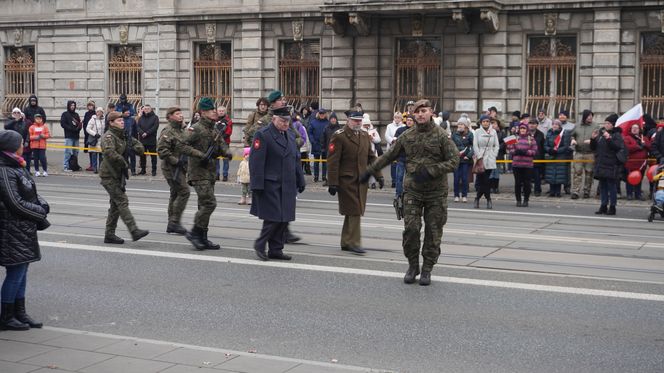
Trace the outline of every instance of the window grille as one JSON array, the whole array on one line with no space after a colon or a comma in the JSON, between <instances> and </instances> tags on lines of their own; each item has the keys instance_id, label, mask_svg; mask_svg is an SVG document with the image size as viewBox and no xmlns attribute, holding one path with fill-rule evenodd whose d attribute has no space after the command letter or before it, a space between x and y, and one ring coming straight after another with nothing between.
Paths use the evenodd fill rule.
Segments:
<instances>
[{"instance_id":1,"label":"window grille","mask_svg":"<svg viewBox=\"0 0 664 373\"><path fill-rule=\"evenodd\" d=\"M108 95L109 103L117 103L121 94L126 94L128 101L137 109L141 106L143 91L143 83L142 74L143 70L142 59L142 50L141 46L136 45L132 46L110 46L109 75Z\"/></svg>"},{"instance_id":2,"label":"window grille","mask_svg":"<svg viewBox=\"0 0 664 373\"><path fill-rule=\"evenodd\" d=\"M320 98L320 44L318 40L305 40L300 42L290 41L282 41L280 50L279 69L279 87L290 105L299 111L301 108L310 106L311 102L319 102Z\"/></svg>"},{"instance_id":3,"label":"window grille","mask_svg":"<svg viewBox=\"0 0 664 373\"><path fill-rule=\"evenodd\" d=\"M395 72L396 76L396 88L394 110L404 111L408 101L416 101L420 99L428 99L432 104L434 112L442 108L442 59L441 42L437 39L402 39L398 40Z\"/></svg>"},{"instance_id":4,"label":"window grille","mask_svg":"<svg viewBox=\"0 0 664 373\"><path fill-rule=\"evenodd\" d=\"M29 96L33 94L35 90L35 74L34 47L7 47L5 51L6 60L4 66L4 98L2 108L3 115L8 116L14 107L18 107L22 110L27 106Z\"/></svg>"},{"instance_id":5,"label":"window grille","mask_svg":"<svg viewBox=\"0 0 664 373\"><path fill-rule=\"evenodd\" d=\"M576 116L576 67L577 59L576 36L551 37L529 37L527 64L527 94L524 112L534 115L542 109L550 116L558 113L563 110L569 111L571 119Z\"/></svg>"},{"instance_id":6,"label":"window grille","mask_svg":"<svg viewBox=\"0 0 664 373\"><path fill-rule=\"evenodd\" d=\"M649 113L653 118L658 118L664 114L664 36L660 33L644 33L642 36L640 63L641 87L641 100L643 107L645 113Z\"/></svg>"},{"instance_id":7,"label":"window grille","mask_svg":"<svg viewBox=\"0 0 664 373\"><path fill-rule=\"evenodd\" d=\"M215 107L225 106L230 114L232 112L231 99L232 101L231 56L231 43L217 43L215 44L199 44L197 50L197 56L194 62L194 74L195 78L194 85L194 94L193 107L194 109L198 107L198 103L202 97L208 97L213 99L215 103Z\"/></svg>"}]
</instances>

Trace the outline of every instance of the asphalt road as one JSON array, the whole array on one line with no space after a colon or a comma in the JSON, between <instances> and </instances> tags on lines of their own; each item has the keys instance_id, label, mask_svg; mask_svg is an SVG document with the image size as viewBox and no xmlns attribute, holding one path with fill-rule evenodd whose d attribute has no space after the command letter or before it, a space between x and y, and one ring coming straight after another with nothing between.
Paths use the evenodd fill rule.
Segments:
<instances>
[{"instance_id":1,"label":"asphalt road","mask_svg":"<svg viewBox=\"0 0 664 373\"><path fill-rule=\"evenodd\" d=\"M597 201L535 199L528 209L515 208L511 196L497 195L493 211L471 209L470 204L451 203L441 258L430 287L403 284L401 279L407 265L401 252L401 223L394 219L390 191L371 192L362 230L368 256L358 257L339 251L339 234L342 223L335 200L314 184L298 198L298 219L290 227L304 239L286 250L295 257L292 263L258 262L251 248L261 222L248 214L248 206L238 206L239 186L228 182L217 186L218 204L210 230L210 238L223 246L219 252L194 252L184 237L165 234L167 188L164 180L135 178L128 185L131 208L140 227L152 231L146 239L116 247L102 244L107 198L96 178L67 175L38 179L38 189L52 205L51 229L40 233L44 260L31 266L29 288L31 312L53 326L246 351L256 349L259 353L361 366L400 372L660 372L664 370L664 261L663 222L646 223L647 204L621 202L618 217L596 217ZM183 220L190 226L196 206L193 194ZM118 235L129 237L121 224Z\"/></svg>"}]
</instances>

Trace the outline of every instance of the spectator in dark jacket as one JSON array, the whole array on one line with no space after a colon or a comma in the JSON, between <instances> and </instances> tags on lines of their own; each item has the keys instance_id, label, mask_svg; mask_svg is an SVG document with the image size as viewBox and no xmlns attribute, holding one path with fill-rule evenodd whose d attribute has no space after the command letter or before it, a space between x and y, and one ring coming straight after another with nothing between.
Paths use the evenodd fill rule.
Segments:
<instances>
[{"instance_id":1,"label":"spectator in dark jacket","mask_svg":"<svg viewBox=\"0 0 664 373\"><path fill-rule=\"evenodd\" d=\"M131 116L131 111L129 108L125 108L124 112L122 112L125 128L124 126L126 139L130 139L133 138L138 139L138 129L137 123L133 116ZM132 177L136 175L136 154L131 146L127 151L128 155L128 159L126 160L129 165ZM106 117L106 121L108 121L108 114Z\"/></svg>"},{"instance_id":2,"label":"spectator in dark jacket","mask_svg":"<svg viewBox=\"0 0 664 373\"><path fill-rule=\"evenodd\" d=\"M143 114L139 119L137 124L138 128L138 138L145 148L145 152L149 152L153 153L151 156L152 176L156 176L157 168L157 160L158 156L156 155L157 133L159 126L159 118L153 111L151 105L144 105ZM146 155L141 155L140 160L140 164L141 170L139 174L142 175L146 175Z\"/></svg>"},{"instance_id":3,"label":"spectator in dark jacket","mask_svg":"<svg viewBox=\"0 0 664 373\"><path fill-rule=\"evenodd\" d=\"M129 103L126 94L121 94L119 98L119 100L115 106L115 111L116 111L121 113L125 111L125 109L129 109L130 113L132 117L136 116L136 111L133 104Z\"/></svg>"},{"instance_id":4,"label":"spectator in dark jacket","mask_svg":"<svg viewBox=\"0 0 664 373\"><path fill-rule=\"evenodd\" d=\"M309 138L311 146L311 153L315 159L313 172L314 174L314 182L319 181L320 167L320 160L326 159L327 149L322 148L322 141L325 129L329 123L327 116L327 110L320 108L313 119L310 120L308 130ZM322 180L327 181L327 164L323 162L322 167Z\"/></svg>"},{"instance_id":5,"label":"spectator in dark jacket","mask_svg":"<svg viewBox=\"0 0 664 373\"><path fill-rule=\"evenodd\" d=\"M548 160L567 160L572 159L573 152L571 148L571 132L563 129L561 121L556 119L552 122L552 127L547 134L544 148ZM545 173L545 178L550 186L549 197L561 197L561 189L562 185L566 185L569 181L568 163L562 162L552 162L546 164Z\"/></svg>"},{"instance_id":6,"label":"spectator in dark jacket","mask_svg":"<svg viewBox=\"0 0 664 373\"><path fill-rule=\"evenodd\" d=\"M37 230L42 230L47 228L49 224L46 218L49 211L49 206L37 193L36 186L28 171L25 167L25 160L21 157L23 145L23 138L16 131L0 131L0 238L0 265L5 267L7 274L2 285L0 300L1 305L0 320L0 330L26 330L30 328L41 328L42 324L35 321L26 314L25 302L27 273L29 263L37 261L41 259L37 234Z\"/></svg>"},{"instance_id":7,"label":"spectator in dark jacket","mask_svg":"<svg viewBox=\"0 0 664 373\"><path fill-rule=\"evenodd\" d=\"M95 101L89 100L86 106L87 110L84 115L82 123L86 127L90 120L96 113L95 111L96 105ZM84 153L89 153L89 157L90 164L86 171L94 171L92 164L93 153L87 151L88 145L88 133L84 129L84 146L85 148Z\"/></svg>"},{"instance_id":8,"label":"spectator in dark jacket","mask_svg":"<svg viewBox=\"0 0 664 373\"><path fill-rule=\"evenodd\" d=\"M507 149L512 159L512 168L515 181L515 194L517 207L528 207L529 198L531 190L531 182L534 158L537 154L537 144L535 138L530 134L528 125L522 123L517 126L517 143L507 145Z\"/></svg>"},{"instance_id":9,"label":"spectator in dark jacket","mask_svg":"<svg viewBox=\"0 0 664 373\"><path fill-rule=\"evenodd\" d=\"M459 203L461 195L461 200L465 203L467 202L468 188L468 178L473 162L473 133L470 131L469 124L465 119L457 121L457 130L452 134L452 139L456 145L459 152L460 162L458 167L454 172L454 184L453 188L454 192L454 201Z\"/></svg>"},{"instance_id":10,"label":"spectator in dark jacket","mask_svg":"<svg viewBox=\"0 0 664 373\"><path fill-rule=\"evenodd\" d=\"M16 106L12 111L12 118L4 127L5 130L12 130L19 133L23 139L23 157L26 162L26 169L30 170L31 161L31 157L32 153L30 148L29 129L30 125L27 121L23 112Z\"/></svg>"},{"instance_id":11,"label":"spectator in dark jacket","mask_svg":"<svg viewBox=\"0 0 664 373\"><path fill-rule=\"evenodd\" d=\"M537 145L537 153L534 158L534 160L543 160L545 157L545 151L544 146L545 140L545 136L540 129L540 123L535 119L530 119L528 126L530 135L534 138ZM544 176L545 167L544 163L535 163L532 171L533 189L534 195L538 198L541 194L541 181Z\"/></svg>"},{"instance_id":12,"label":"spectator in dark jacket","mask_svg":"<svg viewBox=\"0 0 664 373\"><path fill-rule=\"evenodd\" d=\"M65 144L68 148L65 149L63 163L64 172L77 171L79 170L72 170L70 166L70 161L74 156L77 160L78 154L78 150L80 138L80 133L83 127L80 116L76 111L76 102L70 99L67 103L67 110L62 113L60 123L61 126L64 130L65 140Z\"/></svg>"},{"instance_id":13,"label":"spectator in dark jacket","mask_svg":"<svg viewBox=\"0 0 664 373\"><path fill-rule=\"evenodd\" d=\"M25 107L23 111L25 119L30 126L34 120L34 115L39 113L42 117L45 124L46 122L46 116L43 108L38 105L38 99L36 95L30 95L28 102L28 106Z\"/></svg>"},{"instance_id":14,"label":"spectator in dark jacket","mask_svg":"<svg viewBox=\"0 0 664 373\"><path fill-rule=\"evenodd\" d=\"M325 150L325 154L327 154L327 150L331 139L333 134L337 131L343 127L338 123L338 119L335 112L331 112L329 116L329 122L327 126L324 131L321 145L323 150ZM325 176L323 176L323 186L327 186L327 181ZM325 171L323 174L325 175Z\"/></svg>"},{"instance_id":15,"label":"spectator in dark jacket","mask_svg":"<svg viewBox=\"0 0 664 373\"><path fill-rule=\"evenodd\" d=\"M594 177L599 180L599 184L601 197L601 202L600 209L595 213L598 214L616 215L617 189L617 185L620 179L626 158L626 153L621 129L618 127L614 127L616 122L619 117L614 113L607 117L602 128L594 132L591 139L591 147L595 154L595 160Z\"/></svg>"}]
</instances>

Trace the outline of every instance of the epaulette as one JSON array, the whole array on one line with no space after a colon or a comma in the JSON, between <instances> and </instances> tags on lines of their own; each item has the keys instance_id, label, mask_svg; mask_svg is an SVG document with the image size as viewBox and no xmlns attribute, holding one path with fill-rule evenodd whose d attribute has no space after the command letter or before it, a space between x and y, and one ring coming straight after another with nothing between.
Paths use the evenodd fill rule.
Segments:
<instances>
[{"instance_id":1,"label":"epaulette","mask_svg":"<svg viewBox=\"0 0 664 373\"><path fill-rule=\"evenodd\" d=\"M336 133L333 134L342 134L344 131L343 127L342 129L340 129L334 132Z\"/></svg>"}]
</instances>

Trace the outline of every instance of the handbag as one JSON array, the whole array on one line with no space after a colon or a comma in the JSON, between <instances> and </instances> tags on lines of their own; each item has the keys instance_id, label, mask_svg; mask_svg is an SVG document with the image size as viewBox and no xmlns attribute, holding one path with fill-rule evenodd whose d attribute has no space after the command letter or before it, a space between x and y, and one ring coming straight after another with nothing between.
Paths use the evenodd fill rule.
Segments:
<instances>
[{"instance_id":1,"label":"handbag","mask_svg":"<svg viewBox=\"0 0 664 373\"><path fill-rule=\"evenodd\" d=\"M488 149L488 148L493 137L492 137L484 151L481 157L477 158L472 168L472 173L477 174L483 174L485 171L485 167L483 161L483 157Z\"/></svg>"}]
</instances>

